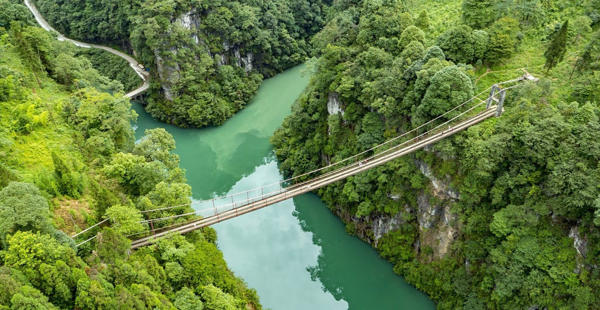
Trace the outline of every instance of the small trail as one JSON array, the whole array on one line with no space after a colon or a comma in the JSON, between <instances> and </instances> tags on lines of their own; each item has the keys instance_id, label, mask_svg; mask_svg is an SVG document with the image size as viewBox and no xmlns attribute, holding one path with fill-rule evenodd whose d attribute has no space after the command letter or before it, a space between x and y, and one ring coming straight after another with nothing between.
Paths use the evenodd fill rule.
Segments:
<instances>
[{"instance_id":1,"label":"small trail","mask_svg":"<svg viewBox=\"0 0 600 310\"><path fill-rule=\"evenodd\" d=\"M125 97L132 98L147 90L149 87L149 82L150 76L145 70L139 67L139 63L132 57L124 53L108 47L100 45L90 44L70 39L59 33L52 27L48 23L39 12L33 3L29 0L24 0L25 4L32 13L40 26L47 31L53 31L58 33L58 41L69 41L79 47L86 48L94 48L101 49L125 59L143 81L142 85L136 89L126 94Z\"/></svg>"},{"instance_id":2,"label":"small trail","mask_svg":"<svg viewBox=\"0 0 600 310\"><path fill-rule=\"evenodd\" d=\"M524 68L508 69L502 70L498 70L494 71L489 68L487 68L486 72L478 77L477 78L474 84L476 85L479 81L482 78L491 73L496 73L510 71L522 71L526 74L530 74L529 73L526 69L528 68L526 67L522 67Z\"/></svg>"}]
</instances>

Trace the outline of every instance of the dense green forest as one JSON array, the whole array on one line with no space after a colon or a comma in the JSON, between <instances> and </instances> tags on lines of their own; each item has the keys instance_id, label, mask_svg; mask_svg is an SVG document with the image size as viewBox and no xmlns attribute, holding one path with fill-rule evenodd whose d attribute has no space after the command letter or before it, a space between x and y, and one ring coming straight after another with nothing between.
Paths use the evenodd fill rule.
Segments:
<instances>
[{"instance_id":1,"label":"dense green forest","mask_svg":"<svg viewBox=\"0 0 600 310\"><path fill-rule=\"evenodd\" d=\"M311 41L319 58L308 62L313 75L309 85L272 139L283 170L289 175L298 175L343 159L410 130L443 113L496 83L516 78L527 72L539 78L539 82L526 82L508 92L503 117L491 119L413 154L318 190L319 194L332 210L345 220L347 230L374 244L381 255L395 265L394 270L432 298L440 309L600 309L600 268L600 166L600 2L596 0L455 0L451 1L342 0L333 2L324 28ZM377 239L373 230L376 221L392 217L399 220L398 228ZM436 222L429 221L447 208L451 213Z\"/></svg>"},{"instance_id":2,"label":"dense green forest","mask_svg":"<svg viewBox=\"0 0 600 310\"><path fill-rule=\"evenodd\" d=\"M0 0L0 155L0 303L0 309L205 309L213 310L261 309L256 292L232 274L217 247L215 230L208 228L182 236L173 236L134 252L126 235L146 233L150 228L139 223L145 210L145 218L163 217L191 211L190 206L160 211L151 211L168 206L190 203L191 189L186 183L185 172L179 166L179 157L171 152L176 148L174 138L163 129L148 130L140 141L135 143L132 123L137 117L128 98L122 97L123 84L99 73L91 64L112 58L93 52L81 52L73 44L57 41L53 35L34 25L33 17L20 1ZM108 218L113 223L100 225L80 235L74 240L70 236ZM172 219L160 225L175 224ZM82 242L93 237L97 237L86 243Z\"/></svg>"},{"instance_id":3,"label":"dense green forest","mask_svg":"<svg viewBox=\"0 0 600 310\"><path fill-rule=\"evenodd\" d=\"M311 53L309 40L322 26L326 4L320 0L246 1L197 0L183 1L156 0L148 1L99 1L95 0L75 1L35 0L36 4L42 14L56 30L74 39L111 45L131 53L150 70L152 77L151 97L146 108L157 119L183 127L198 127L221 124L248 103L255 93L262 80L290 67L304 62Z\"/></svg>"}]
</instances>

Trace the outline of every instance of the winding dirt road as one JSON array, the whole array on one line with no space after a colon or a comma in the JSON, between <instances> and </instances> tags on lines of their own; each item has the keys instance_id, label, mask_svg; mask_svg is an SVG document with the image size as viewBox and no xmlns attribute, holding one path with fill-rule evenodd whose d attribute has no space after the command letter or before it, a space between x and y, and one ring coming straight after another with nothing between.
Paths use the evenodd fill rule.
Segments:
<instances>
[{"instance_id":1,"label":"winding dirt road","mask_svg":"<svg viewBox=\"0 0 600 310\"><path fill-rule=\"evenodd\" d=\"M139 67L139 63L132 57L126 54L106 46L85 43L70 39L59 33L52 27L48 23L39 12L33 3L29 0L24 0L24 3L33 14L36 20L42 28L48 31L53 31L58 33L58 40L71 42L79 47L86 48L95 48L104 50L120 57L126 60L137 74L143 80L143 84L138 88L124 95L127 97L132 98L147 90L149 87L149 74L143 69Z\"/></svg>"}]
</instances>

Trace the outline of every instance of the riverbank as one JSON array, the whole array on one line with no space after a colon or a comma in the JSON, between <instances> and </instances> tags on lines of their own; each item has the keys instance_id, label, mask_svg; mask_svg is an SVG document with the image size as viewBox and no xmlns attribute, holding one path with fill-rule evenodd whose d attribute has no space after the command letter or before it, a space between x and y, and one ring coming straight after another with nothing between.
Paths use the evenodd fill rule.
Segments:
<instances>
[{"instance_id":1,"label":"riverbank","mask_svg":"<svg viewBox=\"0 0 600 310\"><path fill-rule=\"evenodd\" d=\"M219 236L218 243L230 268L256 289L264 307L275 309L357 309L435 309L434 305L427 297L393 273L392 265L379 257L374 249L360 240L345 233L344 226L314 194L307 194L214 226ZM309 80L300 74L304 66L298 66L263 82L251 104L221 126L201 129L182 129L160 123L150 117L139 105L135 107L139 114L136 136L148 128L163 127L172 134L177 142L177 152L181 159L181 166L187 170L188 184L192 185L194 200L205 199L217 194L233 193L282 180L269 138L290 111L290 107Z\"/></svg>"}]
</instances>

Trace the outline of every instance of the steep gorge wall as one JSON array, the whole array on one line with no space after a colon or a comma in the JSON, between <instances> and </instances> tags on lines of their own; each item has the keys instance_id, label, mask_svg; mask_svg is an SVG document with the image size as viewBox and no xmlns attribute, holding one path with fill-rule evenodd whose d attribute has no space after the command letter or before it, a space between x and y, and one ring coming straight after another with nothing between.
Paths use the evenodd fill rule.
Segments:
<instances>
[{"instance_id":1,"label":"steep gorge wall","mask_svg":"<svg viewBox=\"0 0 600 310\"><path fill-rule=\"evenodd\" d=\"M325 4L321 0L277 1L270 0L255 2L242 0L225 2L220 0L200 1L192 0L173 3L161 0L139 3L111 0L105 1L89 0L74 2L59 2L47 0L37 0L36 4L48 21L58 30L75 39L118 46L133 55L148 68L152 76L151 95L146 108L155 118L183 127L198 127L221 124L248 103L255 93L262 80L305 61L310 53L310 38L322 27Z\"/></svg>"}]
</instances>

